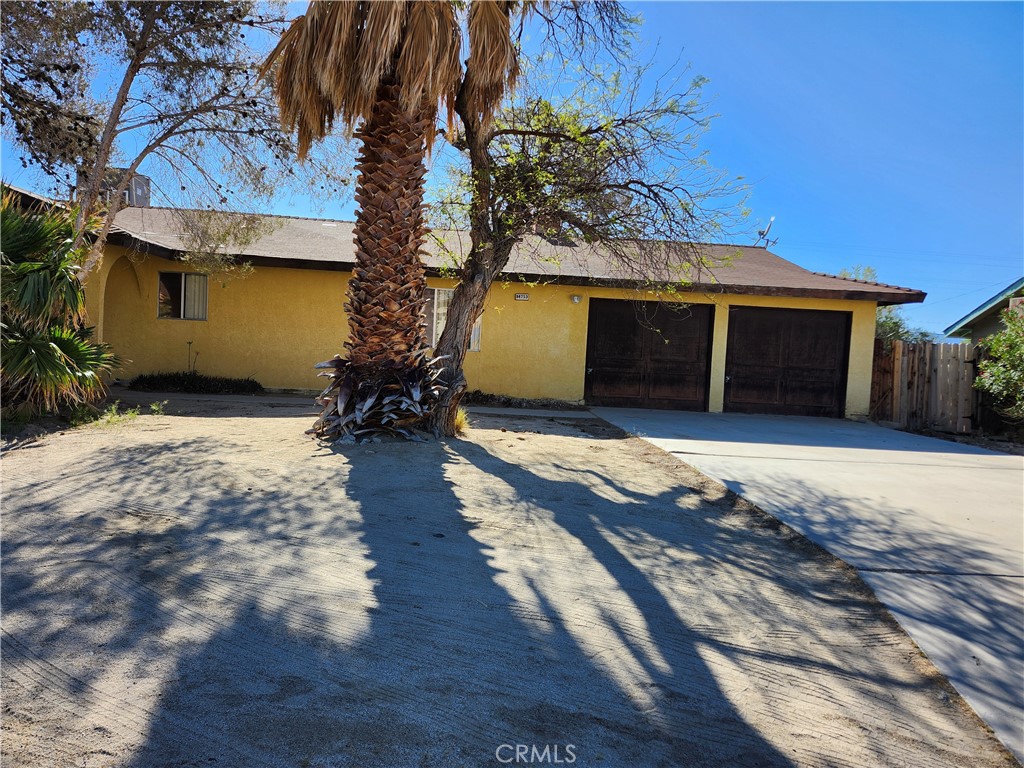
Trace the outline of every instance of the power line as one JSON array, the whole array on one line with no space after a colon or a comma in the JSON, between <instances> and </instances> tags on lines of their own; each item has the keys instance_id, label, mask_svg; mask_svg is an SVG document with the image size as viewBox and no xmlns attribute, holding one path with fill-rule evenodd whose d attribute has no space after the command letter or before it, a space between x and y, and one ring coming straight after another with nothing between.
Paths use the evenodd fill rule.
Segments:
<instances>
[{"instance_id":1,"label":"power line","mask_svg":"<svg viewBox=\"0 0 1024 768\"><path fill-rule=\"evenodd\" d=\"M930 302L926 305L932 307L949 301L986 290L990 290L993 288L1005 285L1005 281L1002 280L997 283L992 284L950 297L933 302Z\"/></svg>"},{"instance_id":2,"label":"power line","mask_svg":"<svg viewBox=\"0 0 1024 768\"><path fill-rule=\"evenodd\" d=\"M932 260L937 257L960 258L967 258L976 259L993 257L993 252L982 254L972 253L916 250L912 253L902 249L870 246L844 245L821 243L805 243L787 241L785 246L800 249L820 249L825 250L858 252L868 254L887 254L898 255L907 260ZM1006 260L995 262L972 262L976 266L1001 266L1013 263L1013 256L1008 256Z\"/></svg>"}]
</instances>

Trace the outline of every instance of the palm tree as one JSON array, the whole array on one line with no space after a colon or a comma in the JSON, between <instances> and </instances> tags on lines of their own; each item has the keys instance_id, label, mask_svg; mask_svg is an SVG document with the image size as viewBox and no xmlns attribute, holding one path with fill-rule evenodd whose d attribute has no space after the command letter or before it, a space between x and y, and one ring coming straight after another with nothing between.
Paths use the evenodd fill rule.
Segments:
<instances>
[{"instance_id":1,"label":"palm tree","mask_svg":"<svg viewBox=\"0 0 1024 768\"><path fill-rule=\"evenodd\" d=\"M89 247L73 248L76 211L57 207L20 208L13 195L5 190L0 203L0 286L2 301L0 385L5 416L17 412L24 417L95 402L106 394L102 376L116 368L119 362L107 346L91 341L91 329L84 327L84 294L77 273Z\"/></svg>"},{"instance_id":2,"label":"palm tree","mask_svg":"<svg viewBox=\"0 0 1024 768\"><path fill-rule=\"evenodd\" d=\"M356 263L348 290L349 337L345 345L347 355L319 365L332 380L319 399L325 409L310 432L327 439L379 430L403 432L424 419L439 392L429 360L422 315L426 282L420 254L427 233L423 206L425 159L435 137L435 122L443 104L451 126L456 99L487 121L518 74L517 51L510 32L514 16L525 14L534 3L476 0L468 6L469 59L465 78L460 60L463 33L457 3L450 0L381 0L354 2L312 1L306 13L292 23L264 65L264 72L275 66L275 87L284 127L297 131L300 160L314 143L337 127L354 131L361 143L355 199L359 205L355 229Z\"/></svg>"}]
</instances>

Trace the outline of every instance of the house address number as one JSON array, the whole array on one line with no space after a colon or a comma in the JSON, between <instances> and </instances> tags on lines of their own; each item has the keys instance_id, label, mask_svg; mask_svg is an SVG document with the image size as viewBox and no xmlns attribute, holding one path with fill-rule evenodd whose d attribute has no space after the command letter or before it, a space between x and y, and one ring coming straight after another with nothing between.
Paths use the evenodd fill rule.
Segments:
<instances>
[{"instance_id":1,"label":"house address number","mask_svg":"<svg viewBox=\"0 0 1024 768\"><path fill-rule=\"evenodd\" d=\"M529 293L515 293L515 301L529 301Z\"/></svg>"}]
</instances>

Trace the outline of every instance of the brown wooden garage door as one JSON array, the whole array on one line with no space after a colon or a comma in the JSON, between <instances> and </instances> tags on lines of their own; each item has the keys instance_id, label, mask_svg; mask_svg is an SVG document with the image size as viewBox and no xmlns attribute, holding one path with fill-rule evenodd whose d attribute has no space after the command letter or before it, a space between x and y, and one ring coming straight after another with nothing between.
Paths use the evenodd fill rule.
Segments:
<instances>
[{"instance_id":1,"label":"brown wooden garage door","mask_svg":"<svg viewBox=\"0 0 1024 768\"><path fill-rule=\"evenodd\" d=\"M827 311L730 307L724 409L735 412L842 417L845 399L850 321L849 313Z\"/></svg>"},{"instance_id":2,"label":"brown wooden garage door","mask_svg":"<svg viewBox=\"0 0 1024 768\"><path fill-rule=\"evenodd\" d=\"M709 304L674 308L655 302L633 302L617 300L591 299L589 313L585 398L588 404L597 405L706 410L712 308Z\"/></svg>"}]
</instances>

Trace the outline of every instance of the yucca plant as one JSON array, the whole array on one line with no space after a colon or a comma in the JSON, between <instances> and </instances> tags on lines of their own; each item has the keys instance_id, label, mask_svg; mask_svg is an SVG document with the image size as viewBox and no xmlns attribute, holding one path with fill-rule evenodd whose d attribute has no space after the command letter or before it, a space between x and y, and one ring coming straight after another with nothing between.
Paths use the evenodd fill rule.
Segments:
<instances>
[{"instance_id":1,"label":"yucca plant","mask_svg":"<svg viewBox=\"0 0 1024 768\"><path fill-rule=\"evenodd\" d=\"M420 438L417 429L441 394L442 388L439 384L441 358L427 359L425 351L420 360L410 367L382 366L372 379L359 374L350 360L338 356L315 366L332 381L316 400L325 409L307 433L325 440L359 440L380 433L392 434L415 440Z\"/></svg>"},{"instance_id":2,"label":"yucca plant","mask_svg":"<svg viewBox=\"0 0 1024 768\"><path fill-rule=\"evenodd\" d=\"M96 402L106 394L102 375L115 369L119 362L108 346L91 341L92 329L84 326L84 292L76 274L87 249L72 249L75 210L50 205L21 209L14 196L4 188L0 205L0 350L0 391L4 413L27 417Z\"/></svg>"}]
</instances>

